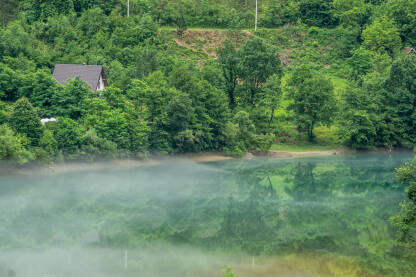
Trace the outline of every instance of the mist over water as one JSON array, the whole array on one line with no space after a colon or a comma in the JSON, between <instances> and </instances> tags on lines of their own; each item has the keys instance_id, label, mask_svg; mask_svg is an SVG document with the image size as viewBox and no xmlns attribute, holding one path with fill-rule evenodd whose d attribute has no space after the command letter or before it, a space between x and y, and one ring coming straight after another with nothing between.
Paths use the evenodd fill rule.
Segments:
<instances>
[{"instance_id":1,"label":"mist over water","mask_svg":"<svg viewBox=\"0 0 416 277\"><path fill-rule=\"evenodd\" d=\"M134 168L120 168L25 176L0 176L0 276L181 276L221 276L221 270L230 264L236 276L280 276L285 277L346 276L415 276L415 262L404 257L395 242L397 236L388 219L397 212L401 201L405 199L404 188L394 180L394 169L412 158L410 153L399 153L391 155L386 154L305 158L284 160L263 158L206 163L195 163L184 160L167 160L156 166L145 166Z\"/></svg>"}]
</instances>

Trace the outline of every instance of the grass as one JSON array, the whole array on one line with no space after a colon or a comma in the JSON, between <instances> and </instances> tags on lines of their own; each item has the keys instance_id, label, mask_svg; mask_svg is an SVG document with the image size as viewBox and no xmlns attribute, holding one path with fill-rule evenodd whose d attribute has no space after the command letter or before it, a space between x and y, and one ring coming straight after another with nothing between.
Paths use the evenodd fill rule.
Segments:
<instances>
[{"instance_id":1,"label":"grass","mask_svg":"<svg viewBox=\"0 0 416 277\"><path fill-rule=\"evenodd\" d=\"M271 150L279 151L296 152L320 151L323 151L336 149L340 147L339 145L324 145L304 144L300 145L286 144L276 144L272 145Z\"/></svg>"}]
</instances>

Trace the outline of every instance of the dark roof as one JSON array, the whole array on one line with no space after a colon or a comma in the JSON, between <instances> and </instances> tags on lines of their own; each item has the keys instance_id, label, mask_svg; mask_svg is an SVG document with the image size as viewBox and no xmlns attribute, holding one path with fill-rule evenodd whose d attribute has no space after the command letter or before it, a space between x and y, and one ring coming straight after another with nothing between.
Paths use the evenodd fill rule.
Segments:
<instances>
[{"instance_id":1,"label":"dark roof","mask_svg":"<svg viewBox=\"0 0 416 277\"><path fill-rule=\"evenodd\" d=\"M407 47L403 49L406 54L412 54L410 53L416 54L416 50L415 49L410 47Z\"/></svg>"},{"instance_id":2,"label":"dark roof","mask_svg":"<svg viewBox=\"0 0 416 277\"><path fill-rule=\"evenodd\" d=\"M103 73L103 67L100 65L90 65L68 64L56 64L54 69L53 76L60 84L65 85L68 79L72 79L78 77L82 80L86 82L91 88L94 92L97 88L98 82L100 77ZM102 79L105 79L104 74Z\"/></svg>"}]
</instances>

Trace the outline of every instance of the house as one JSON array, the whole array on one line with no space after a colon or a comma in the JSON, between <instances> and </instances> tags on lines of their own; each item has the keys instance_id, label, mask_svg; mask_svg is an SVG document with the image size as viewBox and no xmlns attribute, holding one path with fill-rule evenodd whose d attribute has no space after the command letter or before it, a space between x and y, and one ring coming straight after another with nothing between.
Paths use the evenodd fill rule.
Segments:
<instances>
[{"instance_id":1,"label":"house","mask_svg":"<svg viewBox=\"0 0 416 277\"><path fill-rule=\"evenodd\" d=\"M68 79L73 79L78 77L85 82L90 86L91 90L96 91L102 91L108 86L104 71L103 66L99 65L91 65L69 64L56 64L54 69L53 76L58 83L65 85Z\"/></svg>"},{"instance_id":2,"label":"house","mask_svg":"<svg viewBox=\"0 0 416 277\"><path fill-rule=\"evenodd\" d=\"M403 49L404 53L407 54L416 54L416 50L413 48L407 47Z\"/></svg>"}]
</instances>

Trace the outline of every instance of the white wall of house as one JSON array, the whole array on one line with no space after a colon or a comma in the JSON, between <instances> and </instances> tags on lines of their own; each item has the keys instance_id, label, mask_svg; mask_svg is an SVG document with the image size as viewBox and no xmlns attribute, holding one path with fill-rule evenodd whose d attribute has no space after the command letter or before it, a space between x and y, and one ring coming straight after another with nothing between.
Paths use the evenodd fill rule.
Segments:
<instances>
[{"instance_id":1,"label":"white wall of house","mask_svg":"<svg viewBox=\"0 0 416 277\"><path fill-rule=\"evenodd\" d=\"M97 87L97 91L103 91L105 88L104 83L102 77L103 76L100 76Z\"/></svg>"}]
</instances>

